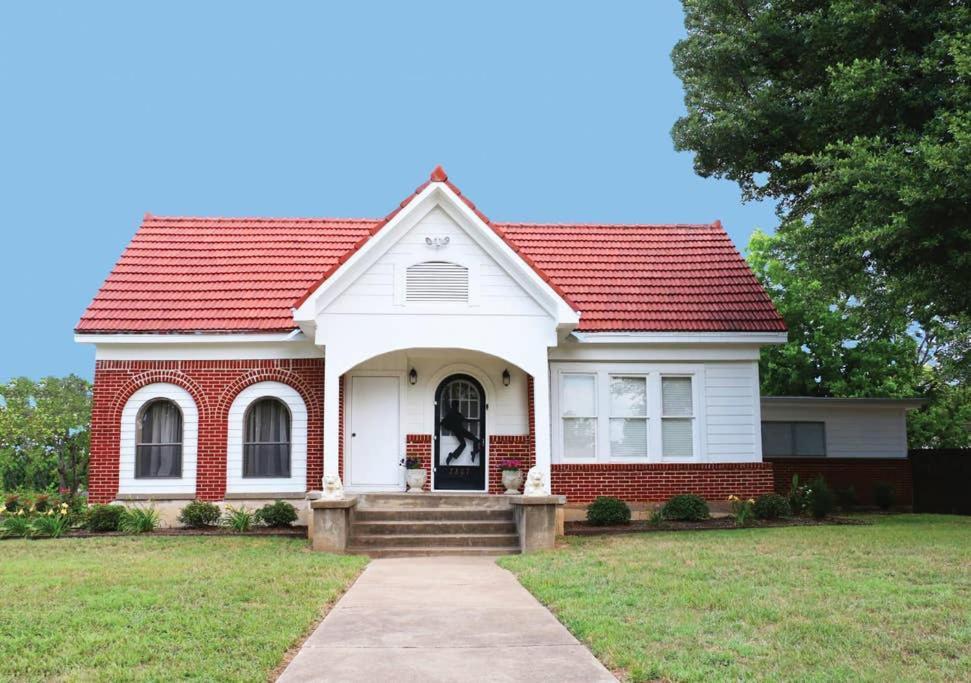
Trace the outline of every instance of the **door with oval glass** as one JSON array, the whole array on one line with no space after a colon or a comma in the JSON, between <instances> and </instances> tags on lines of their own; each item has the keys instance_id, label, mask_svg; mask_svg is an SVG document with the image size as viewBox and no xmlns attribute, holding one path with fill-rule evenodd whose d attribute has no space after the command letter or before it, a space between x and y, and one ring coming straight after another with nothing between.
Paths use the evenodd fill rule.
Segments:
<instances>
[{"instance_id":1,"label":"door with oval glass","mask_svg":"<svg viewBox=\"0 0 971 683\"><path fill-rule=\"evenodd\" d=\"M471 376L463 374L454 374L444 379L437 388L435 395L435 414L433 466L433 482L435 490L461 490L484 491L486 482L486 407L485 394L481 384Z\"/></svg>"}]
</instances>

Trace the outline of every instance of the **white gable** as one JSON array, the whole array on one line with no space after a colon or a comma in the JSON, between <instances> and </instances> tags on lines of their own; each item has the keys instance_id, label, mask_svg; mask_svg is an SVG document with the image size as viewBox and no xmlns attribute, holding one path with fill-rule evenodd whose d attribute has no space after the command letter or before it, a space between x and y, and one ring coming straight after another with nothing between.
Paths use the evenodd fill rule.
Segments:
<instances>
[{"instance_id":1,"label":"white gable","mask_svg":"<svg viewBox=\"0 0 971 683\"><path fill-rule=\"evenodd\" d=\"M330 313L365 313L404 314L427 313L545 316L550 315L518 281L439 205L428 212L355 280L320 311Z\"/></svg>"}]
</instances>

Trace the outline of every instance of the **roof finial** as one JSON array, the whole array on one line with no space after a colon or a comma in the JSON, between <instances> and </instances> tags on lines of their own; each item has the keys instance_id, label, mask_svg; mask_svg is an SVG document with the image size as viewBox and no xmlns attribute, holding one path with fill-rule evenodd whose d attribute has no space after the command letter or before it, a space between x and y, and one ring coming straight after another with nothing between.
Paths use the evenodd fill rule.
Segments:
<instances>
[{"instance_id":1,"label":"roof finial","mask_svg":"<svg viewBox=\"0 0 971 683\"><path fill-rule=\"evenodd\" d=\"M441 165L437 165L430 175L430 182L443 182L447 181L448 177L445 171Z\"/></svg>"}]
</instances>

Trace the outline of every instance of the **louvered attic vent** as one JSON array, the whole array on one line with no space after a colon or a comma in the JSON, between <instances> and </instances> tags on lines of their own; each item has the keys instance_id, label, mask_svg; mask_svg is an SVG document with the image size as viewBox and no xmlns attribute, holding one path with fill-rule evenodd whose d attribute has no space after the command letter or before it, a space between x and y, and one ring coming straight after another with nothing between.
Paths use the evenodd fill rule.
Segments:
<instances>
[{"instance_id":1,"label":"louvered attic vent","mask_svg":"<svg viewBox=\"0 0 971 683\"><path fill-rule=\"evenodd\" d=\"M408 267L406 277L406 302L468 302L469 288L468 268L454 263L442 261L428 261Z\"/></svg>"}]
</instances>

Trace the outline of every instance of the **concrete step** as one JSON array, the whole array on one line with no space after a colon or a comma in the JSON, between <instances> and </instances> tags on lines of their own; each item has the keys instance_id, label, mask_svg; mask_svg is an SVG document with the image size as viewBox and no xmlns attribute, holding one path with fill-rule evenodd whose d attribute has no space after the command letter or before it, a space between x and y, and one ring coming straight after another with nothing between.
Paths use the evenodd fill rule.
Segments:
<instances>
[{"instance_id":1,"label":"concrete step","mask_svg":"<svg viewBox=\"0 0 971 683\"><path fill-rule=\"evenodd\" d=\"M519 538L517 534L513 533L481 534L411 534L396 533L392 534L353 534L349 543L355 547L367 548L372 547L404 547L433 549L443 547L510 547L519 548Z\"/></svg>"},{"instance_id":2,"label":"concrete step","mask_svg":"<svg viewBox=\"0 0 971 683\"><path fill-rule=\"evenodd\" d=\"M347 554L366 555L372 558L407 557L450 556L493 556L519 554L519 548L507 546L497 547L436 547L432 548L423 546L403 547L371 547L352 545L347 548Z\"/></svg>"},{"instance_id":3,"label":"concrete step","mask_svg":"<svg viewBox=\"0 0 971 683\"><path fill-rule=\"evenodd\" d=\"M465 508L492 509L509 509L510 504L506 496L481 494L423 493L418 494L396 493L376 493L374 494L359 494L357 509L378 508L408 508L412 509Z\"/></svg>"},{"instance_id":4,"label":"concrete step","mask_svg":"<svg viewBox=\"0 0 971 683\"><path fill-rule=\"evenodd\" d=\"M444 520L395 520L365 521L355 520L351 527L351 534L352 538L358 535L391 534L425 535L444 534L516 534L516 525L512 519L495 521L485 520L462 520L458 521Z\"/></svg>"},{"instance_id":5,"label":"concrete step","mask_svg":"<svg viewBox=\"0 0 971 683\"><path fill-rule=\"evenodd\" d=\"M513 521L513 508L446 507L442 508L401 508L371 507L367 508L357 507L354 513L355 522L400 521Z\"/></svg>"}]
</instances>

